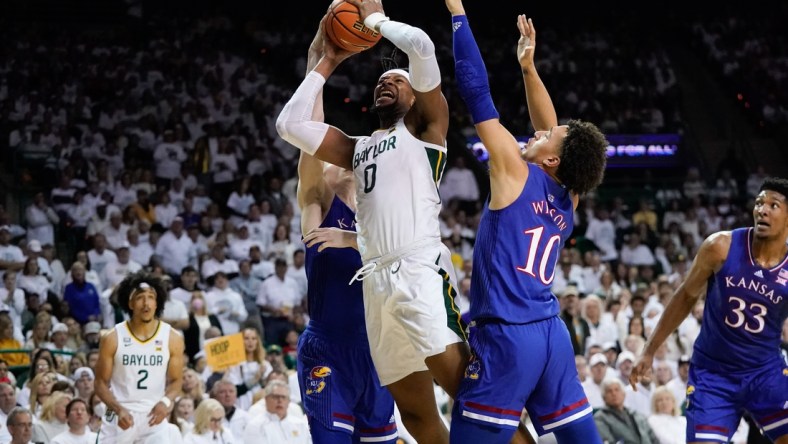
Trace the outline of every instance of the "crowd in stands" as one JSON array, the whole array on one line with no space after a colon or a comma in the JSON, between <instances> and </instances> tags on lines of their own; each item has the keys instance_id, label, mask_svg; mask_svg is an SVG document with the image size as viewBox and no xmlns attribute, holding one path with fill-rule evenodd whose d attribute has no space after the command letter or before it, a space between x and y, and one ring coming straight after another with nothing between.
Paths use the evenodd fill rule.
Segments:
<instances>
[{"instance_id":1,"label":"crowd in stands","mask_svg":"<svg viewBox=\"0 0 788 444\"><path fill-rule=\"evenodd\" d=\"M692 23L694 43L724 81L727 90L731 95L736 94L738 98L760 126L765 127L785 126L788 122L788 87L788 59L785 55L788 43L778 24L779 20L762 22L738 17L738 13L722 18L709 18ZM786 17L788 10L784 5L775 5L774 14L779 17Z\"/></svg>"},{"instance_id":2,"label":"crowd in stands","mask_svg":"<svg viewBox=\"0 0 788 444\"><path fill-rule=\"evenodd\" d=\"M28 172L27 185L39 187L17 222L0 211L0 351L0 425L0 443L8 442L14 426L32 420L33 441L52 442L55 434L96 431L106 409L92 390L99 335L124 319L112 292L125 275L143 268L166 281L170 291L162 319L185 332L188 368L170 421L192 442L216 432L240 442L277 442L278 432L309 441L294 372L297 339L308 323L303 243L295 192L297 151L276 137L273 123L290 91L303 74L306 50L312 34L285 32L280 28L240 27L223 16L199 20L172 20L149 30L144 39L115 30L90 33L3 29L0 34L6 43L0 52L0 143L7 143L10 162ZM577 367L603 436L649 436L654 443L670 443L683 434L687 369L703 311L700 304L656 356L654 380L633 391L627 382L628 373L704 238L712 232L749 225L751 201L766 174L761 170L738 182L728 170L709 184L696 168L689 168L684 182L674 187L654 181L639 190L635 198L586 196L577 211L574 238L561 253L552 284L575 347ZM681 132L676 83L669 59L658 46L614 37L615 31L562 35L560 30L544 29L538 65L561 115L590 119L609 132ZM440 192L444 200L441 235L451 250L459 281L458 307L467 314L475 233L484 196L461 155L447 169ZM363 63L349 64L327 83L327 106L350 107L360 114L380 67L371 53L357 56ZM207 339L240 332L244 335L247 361L223 373L211 371L202 348ZM466 111L452 91L450 42L447 31L435 31L454 120L470 134ZM526 116L522 96L494 86L502 116ZM510 57L509 34L481 43L489 64ZM491 70L493 85L518 85L518 70ZM611 431L620 415L630 415L632 430ZM238 48L258 48L264 63ZM330 105L331 98L347 97L350 104ZM527 121L514 123L527 132Z\"/></svg>"}]
</instances>

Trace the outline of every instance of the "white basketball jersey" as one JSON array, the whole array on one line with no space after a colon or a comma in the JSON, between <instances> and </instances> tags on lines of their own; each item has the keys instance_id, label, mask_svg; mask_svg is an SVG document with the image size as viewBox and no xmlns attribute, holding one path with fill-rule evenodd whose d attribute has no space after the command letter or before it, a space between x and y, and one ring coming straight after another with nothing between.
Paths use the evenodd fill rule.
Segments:
<instances>
[{"instance_id":1,"label":"white basketball jersey","mask_svg":"<svg viewBox=\"0 0 788 444\"><path fill-rule=\"evenodd\" d=\"M167 371L170 356L169 347L169 339L171 332L171 326L164 322L159 321L159 326L156 332L151 338L144 342L138 339L131 333L126 321L115 326L118 342L110 384L111 391L119 403L132 412L149 412L157 402L163 398L166 392Z\"/></svg>"},{"instance_id":2,"label":"white basketball jersey","mask_svg":"<svg viewBox=\"0 0 788 444\"><path fill-rule=\"evenodd\" d=\"M386 254L419 240L431 238L440 241L439 216L441 205L438 188L446 162L446 147L419 140L409 132L401 118L394 127L376 131L370 136L361 138L356 142L353 161L357 192L357 227L361 256L366 260Z\"/></svg>"}]
</instances>

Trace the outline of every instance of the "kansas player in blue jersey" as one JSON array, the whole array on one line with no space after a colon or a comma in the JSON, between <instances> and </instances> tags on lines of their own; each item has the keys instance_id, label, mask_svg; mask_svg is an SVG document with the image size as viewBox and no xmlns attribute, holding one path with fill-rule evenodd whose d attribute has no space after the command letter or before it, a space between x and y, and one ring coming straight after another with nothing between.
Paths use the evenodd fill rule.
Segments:
<instances>
[{"instance_id":1,"label":"kansas player in blue jersey","mask_svg":"<svg viewBox=\"0 0 788 444\"><path fill-rule=\"evenodd\" d=\"M655 351L688 315L705 290L706 300L701 330L694 346L687 391L687 426L686 439L688 443L710 443L729 442L745 410L751 414L765 435L778 444L788 444L788 368L780 350L782 325L788 313L788 179L768 178L764 182L756 199L753 211L754 227L720 232L710 235L702 244L686 278L669 302L630 377L633 386L651 370Z\"/></svg>"},{"instance_id":2,"label":"kansas player in blue jersey","mask_svg":"<svg viewBox=\"0 0 788 444\"><path fill-rule=\"evenodd\" d=\"M590 123L575 121L560 126L549 95L534 67L535 29L524 16L518 16L519 39L517 53L523 75L530 117L536 132L522 155L518 143L500 122L492 101L484 65L460 0L447 0L446 4L453 17L455 67L459 90L471 113L478 134L490 154L490 196L483 213L474 249L470 315L476 327L470 338L472 356L460 386L452 417L451 443L507 443L519 425L522 408L527 409L539 434L554 432L559 443L599 443L600 439L591 414L592 409L579 382L569 333L559 317L559 305L551 290L558 253L573 230L573 212L581 195L601 183L604 173L607 143L599 130Z\"/></svg>"},{"instance_id":3,"label":"kansas player in blue jersey","mask_svg":"<svg viewBox=\"0 0 788 444\"><path fill-rule=\"evenodd\" d=\"M299 179L297 198L302 212L301 222L307 248L305 265L308 281L308 302L310 321L298 344L297 368L303 405L309 421L313 441L317 444L345 444L363 442L394 443L398 437L394 419L394 401L387 389L381 387L370 356L365 325L362 285L359 281L348 286L357 269L362 266L355 239L354 225L355 189L353 172L323 162L302 152L298 165ZM307 73L313 68L322 54L322 26L310 47ZM316 103L313 119L322 121L322 103Z\"/></svg>"}]
</instances>

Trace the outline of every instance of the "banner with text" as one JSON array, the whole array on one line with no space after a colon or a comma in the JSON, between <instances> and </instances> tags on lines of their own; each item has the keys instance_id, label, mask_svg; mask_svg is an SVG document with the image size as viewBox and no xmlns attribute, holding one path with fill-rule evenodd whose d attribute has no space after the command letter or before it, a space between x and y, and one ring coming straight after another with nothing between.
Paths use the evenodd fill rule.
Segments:
<instances>
[{"instance_id":1,"label":"banner with text","mask_svg":"<svg viewBox=\"0 0 788 444\"><path fill-rule=\"evenodd\" d=\"M207 364L214 371L221 371L241 363L246 359L243 338L243 333L236 333L238 334L229 335L211 339L205 342L205 351L207 360Z\"/></svg>"}]
</instances>

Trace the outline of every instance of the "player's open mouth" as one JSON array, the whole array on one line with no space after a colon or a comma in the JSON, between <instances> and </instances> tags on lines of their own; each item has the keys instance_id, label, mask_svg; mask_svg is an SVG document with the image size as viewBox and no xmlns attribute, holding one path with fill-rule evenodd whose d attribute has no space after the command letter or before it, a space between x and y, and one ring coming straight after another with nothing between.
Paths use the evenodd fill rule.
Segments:
<instances>
[{"instance_id":1,"label":"player's open mouth","mask_svg":"<svg viewBox=\"0 0 788 444\"><path fill-rule=\"evenodd\" d=\"M770 226L770 224L766 222L762 221L760 221L756 223L756 226L761 227L769 228Z\"/></svg>"}]
</instances>

